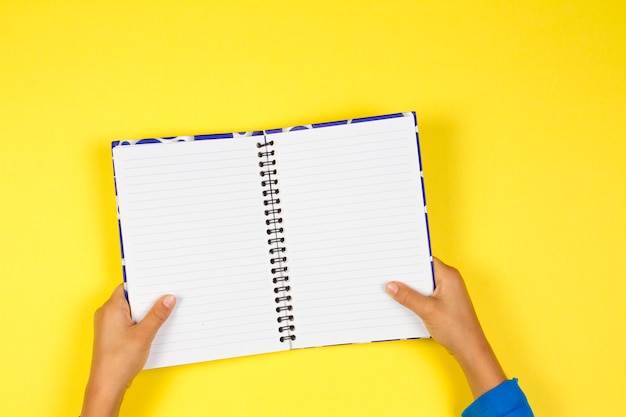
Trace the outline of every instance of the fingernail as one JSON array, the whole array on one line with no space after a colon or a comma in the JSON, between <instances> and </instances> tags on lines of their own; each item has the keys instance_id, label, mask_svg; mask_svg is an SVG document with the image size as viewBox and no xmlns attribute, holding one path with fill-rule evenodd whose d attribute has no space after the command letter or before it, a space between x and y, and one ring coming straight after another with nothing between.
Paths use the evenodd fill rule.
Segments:
<instances>
[{"instance_id":1,"label":"fingernail","mask_svg":"<svg viewBox=\"0 0 626 417\"><path fill-rule=\"evenodd\" d=\"M394 296L396 295L399 288L394 282L391 282L386 285L386 290L390 295Z\"/></svg>"},{"instance_id":2,"label":"fingernail","mask_svg":"<svg viewBox=\"0 0 626 417\"><path fill-rule=\"evenodd\" d=\"M168 295L163 299L163 303L166 307L171 309L174 305L175 305L176 301L175 297L172 295Z\"/></svg>"}]
</instances>

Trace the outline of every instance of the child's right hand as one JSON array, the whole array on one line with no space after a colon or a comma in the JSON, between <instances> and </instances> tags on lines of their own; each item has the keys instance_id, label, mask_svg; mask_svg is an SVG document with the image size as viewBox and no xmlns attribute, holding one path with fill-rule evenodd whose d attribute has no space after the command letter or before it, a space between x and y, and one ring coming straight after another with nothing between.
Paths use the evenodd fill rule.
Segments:
<instances>
[{"instance_id":1,"label":"child's right hand","mask_svg":"<svg viewBox=\"0 0 626 417\"><path fill-rule=\"evenodd\" d=\"M387 292L397 301L417 314L423 321L432 337L449 351L459 363L465 374L473 394L477 397L505 381L506 377L495 356L483 332L461 275L456 269L445 264L438 259L434 257L434 269L436 288L431 296L424 296L402 283L393 281L389 282L386 287Z\"/></svg>"}]
</instances>

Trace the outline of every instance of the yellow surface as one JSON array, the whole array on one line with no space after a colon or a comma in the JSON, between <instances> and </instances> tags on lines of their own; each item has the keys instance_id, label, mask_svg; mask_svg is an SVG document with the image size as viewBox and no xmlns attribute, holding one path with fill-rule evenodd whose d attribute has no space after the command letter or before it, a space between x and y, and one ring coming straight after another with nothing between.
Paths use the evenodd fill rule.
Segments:
<instances>
[{"instance_id":1,"label":"yellow surface","mask_svg":"<svg viewBox=\"0 0 626 417\"><path fill-rule=\"evenodd\" d=\"M485 329L508 375L518 377L538 416L625 416L626 359L626 42L625 7L621 1L581 1L481 2L360 2L54 1L4 1L0 3L0 196L0 276L2 280L0 363L0 416L79 415L91 352L92 314L121 279L110 149L114 139L269 128L415 109L419 121L434 253L463 271ZM430 340L312 349L142 372L126 395L122 416L418 415L456 416L472 399L461 372L446 351Z\"/></svg>"}]
</instances>

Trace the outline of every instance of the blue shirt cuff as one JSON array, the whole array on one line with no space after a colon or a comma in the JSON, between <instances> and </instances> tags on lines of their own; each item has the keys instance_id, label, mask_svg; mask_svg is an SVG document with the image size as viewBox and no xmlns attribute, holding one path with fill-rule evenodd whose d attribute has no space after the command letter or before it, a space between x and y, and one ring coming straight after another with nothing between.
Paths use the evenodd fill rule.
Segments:
<instances>
[{"instance_id":1,"label":"blue shirt cuff","mask_svg":"<svg viewBox=\"0 0 626 417\"><path fill-rule=\"evenodd\" d=\"M496 387L478 397L473 403L468 406L462 414L462 417L534 417L526 397L520 388L516 378L513 379L505 381Z\"/></svg>"}]
</instances>

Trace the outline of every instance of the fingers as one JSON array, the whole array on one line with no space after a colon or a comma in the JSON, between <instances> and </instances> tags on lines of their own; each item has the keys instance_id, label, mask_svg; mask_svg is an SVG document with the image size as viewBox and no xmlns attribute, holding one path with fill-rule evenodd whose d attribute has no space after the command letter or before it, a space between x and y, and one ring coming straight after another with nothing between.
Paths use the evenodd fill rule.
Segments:
<instances>
[{"instance_id":1,"label":"fingers","mask_svg":"<svg viewBox=\"0 0 626 417\"><path fill-rule=\"evenodd\" d=\"M467 293L463 278L457 269L442 262L438 259L434 257L434 271L436 288L434 295L437 298L445 286L445 292L449 295L463 293Z\"/></svg>"},{"instance_id":2,"label":"fingers","mask_svg":"<svg viewBox=\"0 0 626 417\"><path fill-rule=\"evenodd\" d=\"M447 266L445 263L438 258L433 256L433 262L435 271L436 270L440 270Z\"/></svg>"},{"instance_id":3,"label":"fingers","mask_svg":"<svg viewBox=\"0 0 626 417\"><path fill-rule=\"evenodd\" d=\"M124 294L124 284L119 284L114 290L110 298L112 300L116 300L125 299Z\"/></svg>"},{"instance_id":4,"label":"fingers","mask_svg":"<svg viewBox=\"0 0 626 417\"><path fill-rule=\"evenodd\" d=\"M411 310L423 319L429 316L433 310L436 297L432 297L426 296L414 290L405 284L391 280L386 287L386 291L398 302ZM439 277L443 270L451 268L435 257L433 257L435 281L436 286L439 286Z\"/></svg>"},{"instance_id":5,"label":"fingers","mask_svg":"<svg viewBox=\"0 0 626 417\"><path fill-rule=\"evenodd\" d=\"M130 308L124 294L124 288L123 284L119 284L114 290L109 298L100 308L96 310L95 315L95 320L101 320L103 316L111 314L120 314L127 316L130 322Z\"/></svg>"},{"instance_id":6,"label":"fingers","mask_svg":"<svg viewBox=\"0 0 626 417\"><path fill-rule=\"evenodd\" d=\"M176 298L172 295L166 295L157 300L157 301L141 322L136 325L142 329L151 339L155 336L158 330L170 315L176 303Z\"/></svg>"},{"instance_id":7,"label":"fingers","mask_svg":"<svg viewBox=\"0 0 626 417\"><path fill-rule=\"evenodd\" d=\"M432 307L433 299L430 298L421 294L404 284L399 282L391 281L386 286L386 291L398 302L411 310L419 316L423 318Z\"/></svg>"},{"instance_id":8,"label":"fingers","mask_svg":"<svg viewBox=\"0 0 626 417\"><path fill-rule=\"evenodd\" d=\"M435 284L437 286L441 285L440 284L441 278L446 272L454 269L440 260L439 258L433 257L433 264Z\"/></svg>"},{"instance_id":9,"label":"fingers","mask_svg":"<svg viewBox=\"0 0 626 417\"><path fill-rule=\"evenodd\" d=\"M127 302L124 293L124 286L123 284L119 284L114 290L109 299L106 303L111 304L117 306L121 305L121 303L127 304Z\"/></svg>"}]
</instances>

